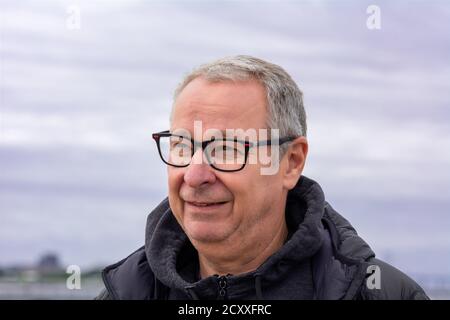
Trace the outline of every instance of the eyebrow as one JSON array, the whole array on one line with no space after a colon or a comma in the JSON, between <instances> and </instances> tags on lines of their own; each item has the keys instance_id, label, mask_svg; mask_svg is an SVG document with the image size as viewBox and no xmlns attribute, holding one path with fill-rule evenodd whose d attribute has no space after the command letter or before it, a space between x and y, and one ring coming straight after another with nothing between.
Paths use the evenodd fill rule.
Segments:
<instances>
[{"instance_id":1,"label":"eyebrow","mask_svg":"<svg viewBox=\"0 0 450 320\"><path fill-rule=\"evenodd\" d=\"M226 133L226 129L219 130L217 129L213 129L217 132L218 130L222 135L224 138L227 134ZM167 133L169 133L173 134L177 136L181 136L186 138L186 136L178 134L174 134L173 130L178 130L176 129L172 130L167 130ZM193 134L188 130L186 131L189 131L191 137L193 137ZM231 130L235 130L237 129L233 129Z\"/></svg>"},{"instance_id":2,"label":"eyebrow","mask_svg":"<svg viewBox=\"0 0 450 320\"><path fill-rule=\"evenodd\" d=\"M245 132L250 129L252 129L253 128L246 129L238 128L220 129L222 130L213 128L216 132L220 132L221 134L223 139L228 140L236 140L245 141L251 138L247 135L241 136L232 135L231 137L227 137L226 130L230 130L234 131L238 130L242 130ZM181 137L185 138L189 138L187 136L178 134L173 135ZM189 132L191 140L192 139L194 139L193 135L191 131L187 130ZM167 131L167 132L173 134L173 130L168 130ZM257 141L258 139L258 133L257 135ZM179 129L180 128L176 128L175 130ZM268 138L270 139L270 134ZM263 128L261 129L266 129L267 128ZM259 130L261 130L260 129L256 129Z\"/></svg>"}]
</instances>

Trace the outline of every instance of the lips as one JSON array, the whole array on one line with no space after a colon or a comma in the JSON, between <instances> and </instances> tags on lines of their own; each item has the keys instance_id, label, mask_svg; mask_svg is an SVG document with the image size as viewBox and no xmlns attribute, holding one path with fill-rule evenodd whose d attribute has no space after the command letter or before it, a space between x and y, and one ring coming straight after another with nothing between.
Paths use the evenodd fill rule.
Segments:
<instances>
[{"instance_id":1,"label":"lips","mask_svg":"<svg viewBox=\"0 0 450 320\"><path fill-rule=\"evenodd\" d=\"M185 201L185 209L190 212L192 213L199 214L203 214L207 215L216 214L220 212L224 212L224 210L229 202L229 201L216 202L212 202L208 201L209 202L191 201Z\"/></svg>"},{"instance_id":2,"label":"lips","mask_svg":"<svg viewBox=\"0 0 450 320\"><path fill-rule=\"evenodd\" d=\"M221 205L226 203L226 201L218 202L205 202L189 201L185 201L189 204L198 207L209 207Z\"/></svg>"}]
</instances>

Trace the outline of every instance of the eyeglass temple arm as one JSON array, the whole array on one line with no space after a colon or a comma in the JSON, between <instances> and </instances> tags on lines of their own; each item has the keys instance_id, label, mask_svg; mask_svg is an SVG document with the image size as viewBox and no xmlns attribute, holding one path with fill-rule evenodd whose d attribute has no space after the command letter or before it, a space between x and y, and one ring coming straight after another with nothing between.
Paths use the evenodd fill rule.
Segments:
<instances>
[{"instance_id":1,"label":"eyeglass temple arm","mask_svg":"<svg viewBox=\"0 0 450 320\"><path fill-rule=\"evenodd\" d=\"M298 137L286 137L279 139L278 144L279 145L281 145L285 143L293 140L297 138ZM258 141L255 145L257 146L272 145L272 140L268 140L264 141ZM274 142L276 142L275 140Z\"/></svg>"}]
</instances>

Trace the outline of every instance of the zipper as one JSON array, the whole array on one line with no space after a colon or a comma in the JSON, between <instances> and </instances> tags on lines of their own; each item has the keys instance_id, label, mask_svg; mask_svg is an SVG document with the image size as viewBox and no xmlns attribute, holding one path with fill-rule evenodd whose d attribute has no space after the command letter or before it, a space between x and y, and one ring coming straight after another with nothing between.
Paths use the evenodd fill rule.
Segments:
<instances>
[{"instance_id":1,"label":"zipper","mask_svg":"<svg viewBox=\"0 0 450 320\"><path fill-rule=\"evenodd\" d=\"M227 276L218 276L217 281L218 281L219 299L220 300L226 300L229 298L227 297L228 281Z\"/></svg>"}]
</instances>

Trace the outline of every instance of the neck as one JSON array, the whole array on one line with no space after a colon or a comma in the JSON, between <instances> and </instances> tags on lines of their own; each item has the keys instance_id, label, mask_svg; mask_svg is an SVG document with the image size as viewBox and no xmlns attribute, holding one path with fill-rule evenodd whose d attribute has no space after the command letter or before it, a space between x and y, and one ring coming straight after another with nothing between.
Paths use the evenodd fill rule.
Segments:
<instances>
[{"instance_id":1,"label":"neck","mask_svg":"<svg viewBox=\"0 0 450 320\"><path fill-rule=\"evenodd\" d=\"M233 244L227 243L220 245L216 245L208 250L198 250L199 256L200 276L203 278L216 274L223 275L231 274L236 275L254 271L262 264L273 254L281 248L286 240L288 235L288 229L284 217L279 222L277 228L273 228L273 224L268 226L273 232L264 232L260 230L256 232L258 235L262 234L265 236L263 239L259 238L241 239L241 241L234 241Z\"/></svg>"}]
</instances>

